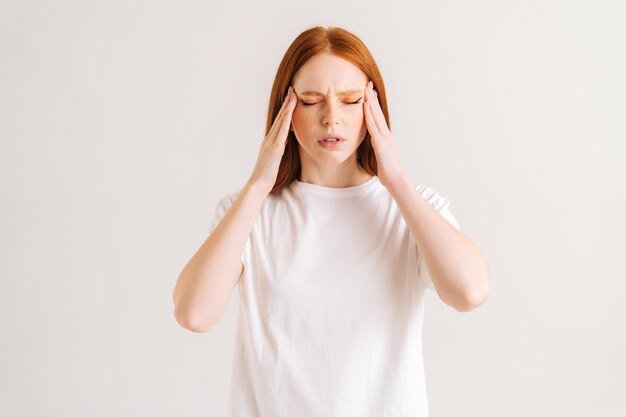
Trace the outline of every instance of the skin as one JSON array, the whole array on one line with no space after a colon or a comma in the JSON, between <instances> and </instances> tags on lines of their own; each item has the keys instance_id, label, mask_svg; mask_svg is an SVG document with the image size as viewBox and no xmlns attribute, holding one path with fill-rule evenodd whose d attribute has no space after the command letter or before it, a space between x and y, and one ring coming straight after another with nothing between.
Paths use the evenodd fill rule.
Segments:
<instances>
[{"instance_id":1,"label":"skin","mask_svg":"<svg viewBox=\"0 0 626 417\"><path fill-rule=\"evenodd\" d=\"M357 166L356 150L369 130L378 166L378 177L394 198L427 267L430 273L437 292L442 300L459 311L470 311L484 303L488 296L491 270L481 250L466 236L454 227L423 198L417 192L401 165L394 137L387 124L372 84L361 70L350 62L329 53L324 53L311 58L294 76L292 86L297 97L297 104L293 106L291 126L298 140L302 169L301 181L329 187L344 187L360 184L372 177ZM324 149L316 141L327 132L339 133L347 139L339 149ZM340 92L353 89L358 91L346 95ZM318 91L322 93L310 95L307 91ZM316 103L309 107L303 103Z\"/></svg>"},{"instance_id":2,"label":"skin","mask_svg":"<svg viewBox=\"0 0 626 417\"><path fill-rule=\"evenodd\" d=\"M370 179L371 175L361 170L356 161L356 149L369 131L378 166L378 176L396 202L429 271L439 297L447 304L460 311L470 311L483 303L489 294L490 268L479 248L466 236L454 227L419 194L404 172L399 160L394 138L387 125L374 88L360 69L344 59L325 53L310 59L294 76L293 82L269 132L261 142L257 161L248 181L221 221L181 272L174 290L175 317L181 326L196 332L206 332L219 321L228 303L228 297L244 268L240 257L262 204L275 183L290 128L294 131L299 144L302 173L300 181L330 187L346 187L360 184ZM316 141L328 131L342 134L348 140L336 149L324 149ZM323 91L320 95L308 96L303 93L310 90ZM345 95L339 92L353 89L358 92ZM307 107L302 103L317 103ZM346 104L359 100L359 104Z\"/></svg>"},{"instance_id":3,"label":"skin","mask_svg":"<svg viewBox=\"0 0 626 417\"><path fill-rule=\"evenodd\" d=\"M328 53L323 53L315 56L305 63L294 76L292 83L297 99L292 115L291 129L298 140L301 163L301 174L300 181L330 187L346 187L360 184L370 179L372 175L365 172L357 165L356 150L363 140L367 131L364 109L365 90L368 78L360 69L347 60ZM328 149L321 146L317 142L325 133L338 133L348 140L342 143L338 149ZM321 94L304 94L318 90Z\"/></svg>"}]
</instances>

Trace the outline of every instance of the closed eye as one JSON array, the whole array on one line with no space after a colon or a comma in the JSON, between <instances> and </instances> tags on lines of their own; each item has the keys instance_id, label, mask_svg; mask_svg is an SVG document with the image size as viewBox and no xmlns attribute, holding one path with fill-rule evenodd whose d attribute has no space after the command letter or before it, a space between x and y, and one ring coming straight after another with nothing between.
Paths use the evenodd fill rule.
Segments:
<instances>
[{"instance_id":1,"label":"closed eye","mask_svg":"<svg viewBox=\"0 0 626 417\"><path fill-rule=\"evenodd\" d=\"M318 103L307 103L301 100L299 101L305 106L309 106L317 104ZM356 100L358 101L352 102L348 102L344 104L357 104L361 103L361 99Z\"/></svg>"}]
</instances>

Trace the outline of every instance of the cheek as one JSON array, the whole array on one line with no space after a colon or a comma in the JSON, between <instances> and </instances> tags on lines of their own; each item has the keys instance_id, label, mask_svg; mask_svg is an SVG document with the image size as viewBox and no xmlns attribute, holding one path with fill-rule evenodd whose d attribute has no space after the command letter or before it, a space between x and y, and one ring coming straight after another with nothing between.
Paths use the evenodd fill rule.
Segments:
<instances>
[{"instance_id":1,"label":"cheek","mask_svg":"<svg viewBox=\"0 0 626 417\"><path fill-rule=\"evenodd\" d=\"M362 107L357 110L356 120L357 119L358 119L358 123L362 124L360 125L365 125L366 123L364 108Z\"/></svg>"},{"instance_id":2,"label":"cheek","mask_svg":"<svg viewBox=\"0 0 626 417\"><path fill-rule=\"evenodd\" d=\"M306 130L310 123L312 119L310 115L307 115L307 112L297 108L292 112L292 123L294 127L300 130Z\"/></svg>"},{"instance_id":3,"label":"cheek","mask_svg":"<svg viewBox=\"0 0 626 417\"><path fill-rule=\"evenodd\" d=\"M303 113L298 104L296 106L293 111L291 116L293 121L296 121L301 119L303 115Z\"/></svg>"}]
</instances>

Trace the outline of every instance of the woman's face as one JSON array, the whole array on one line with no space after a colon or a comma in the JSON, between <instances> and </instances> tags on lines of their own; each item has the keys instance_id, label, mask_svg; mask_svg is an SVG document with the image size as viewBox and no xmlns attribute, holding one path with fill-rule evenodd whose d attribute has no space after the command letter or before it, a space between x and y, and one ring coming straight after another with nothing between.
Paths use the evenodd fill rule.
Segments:
<instances>
[{"instance_id":1,"label":"woman's face","mask_svg":"<svg viewBox=\"0 0 626 417\"><path fill-rule=\"evenodd\" d=\"M367 131L363 110L364 94L368 80L365 74L351 62L329 53L323 53L310 58L294 75L292 85L297 96L297 103L292 115L292 128L298 141L300 156L302 163L312 162L316 165L339 164L354 156L356 161L356 150L364 138ZM347 139L334 148L322 146L318 141L327 133L336 133Z\"/></svg>"}]
</instances>

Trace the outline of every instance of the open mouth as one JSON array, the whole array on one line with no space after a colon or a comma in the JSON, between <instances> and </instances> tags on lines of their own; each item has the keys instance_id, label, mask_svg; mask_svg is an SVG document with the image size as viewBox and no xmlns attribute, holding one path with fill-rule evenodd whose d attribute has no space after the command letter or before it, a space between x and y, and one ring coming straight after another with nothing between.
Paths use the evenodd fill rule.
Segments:
<instances>
[{"instance_id":1,"label":"open mouth","mask_svg":"<svg viewBox=\"0 0 626 417\"><path fill-rule=\"evenodd\" d=\"M337 148L341 146L341 144L345 142L345 141L346 140L342 139L328 138L330 139L320 140L318 141L318 145L319 143L321 147L333 149L331 148Z\"/></svg>"}]
</instances>

